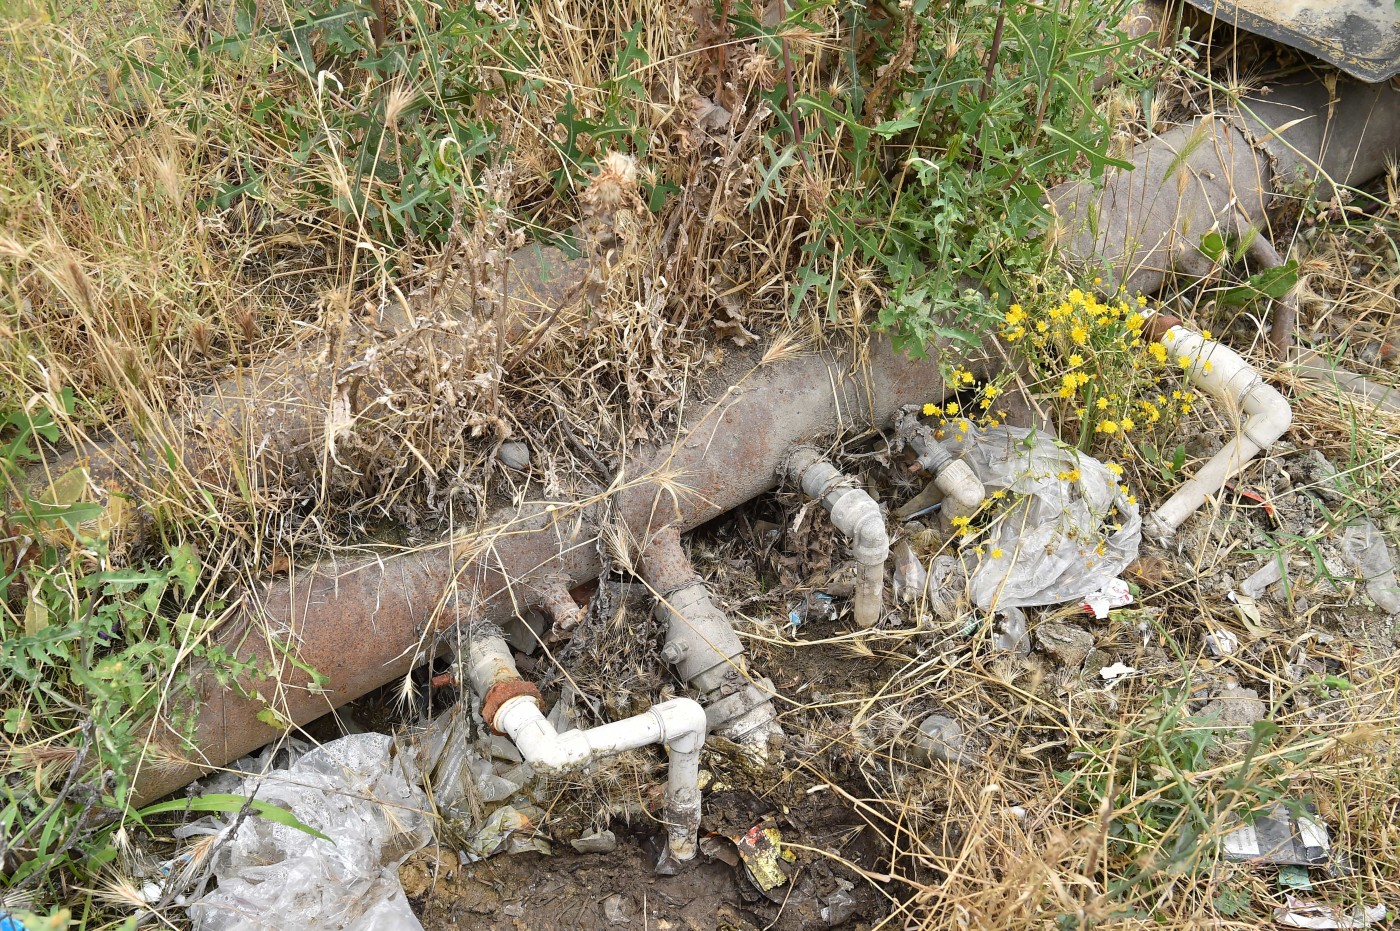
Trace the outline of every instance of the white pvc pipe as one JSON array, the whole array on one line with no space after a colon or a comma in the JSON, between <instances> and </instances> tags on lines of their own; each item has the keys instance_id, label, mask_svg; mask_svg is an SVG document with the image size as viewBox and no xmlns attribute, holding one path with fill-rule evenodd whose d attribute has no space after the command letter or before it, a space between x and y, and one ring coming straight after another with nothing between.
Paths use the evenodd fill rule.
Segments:
<instances>
[{"instance_id":1,"label":"white pvc pipe","mask_svg":"<svg viewBox=\"0 0 1400 931\"><path fill-rule=\"evenodd\" d=\"M954 459L939 470L932 480L935 486L945 493L945 502L943 512L945 516L970 516L976 513L986 497L985 487L967 463L960 459Z\"/></svg>"},{"instance_id":2,"label":"white pvc pipe","mask_svg":"<svg viewBox=\"0 0 1400 931\"><path fill-rule=\"evenodd\" d=\"M1147 529L1160 539L1170 537L1179 527L1232 477L1240 472L1256 455L1272 446L1291 425L1292 412L1286 398L1264 380L1244 359L1224 345L1178 325L1171 327L1161 339L1171 359L1187 359L1186 375L1189 382L1208 395L1225 403L1232 414L1242 418L1239 434L1229 442L1147 520Z\"/></svg>"},{"instance_id":3,"label":"white pvc pipe","mask_svg":"<svg viewBox=\"0 0 1400 931\"><path fill-rule=\"evenodd\" d=\"M857 624L864 629L874 626L882 614L884 568L890 553L890 542L878 502L854 482L821 457L814 448L802 446L793 450L786 463L786 472L796 481L807 496L818 500L829 513L834 526L852 542L853 557L859 565L854 598L854 613Z\"/></svg>"},{"instance_id":4,"label":"white pvc pipe","mask_svg":"<svg viewBox=\"0 0 1400 931\"><path fill-rule=\"evenodd\" d=\"M679 698L660 703L641 714L586 730L557 731L544 715L535 696L521 695L505 700L489 723L498 732L508 735L525 760L539 771L560 771L579 767L594 759L653 744L664 744L670 752L667 797L668 850L674 859L686 862L696 856L701 807L698 779L699 753L709 731L704 708L693 699ZM483 700L492 686L520 678L505 640L491 631L478 630L469 641L463 668L466 680Z\"/></svg>"},{"instance_id":5,"label":"white pvc pipe","mask_svg":"<svg viewBox=\"0 0 1400 931\"><path fill-rule=\"evenodd\" d=\"M668 846L673 857L684 862L696 856L701 806L698 781L699 755L708 729L704 709L693 699L677 698L656 705L641 714L587 730L573 730L558 734L532 696L518 696L503 703L492 725L509 736L525 760L538 770L559 771L580 767L595 758L654 744L664 744L669 750L669 771L666 795Z\"/></svg>"}]
</instances>

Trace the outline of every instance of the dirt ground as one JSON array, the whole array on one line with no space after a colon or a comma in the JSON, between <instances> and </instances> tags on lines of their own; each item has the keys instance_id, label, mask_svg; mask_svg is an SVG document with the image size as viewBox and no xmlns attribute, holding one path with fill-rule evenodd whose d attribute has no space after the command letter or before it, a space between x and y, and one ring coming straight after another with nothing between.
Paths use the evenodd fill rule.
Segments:
<instances>
[{"instance_id":1,"label":"dirt ground","mask_svg":"<svg viewBox=\"0 0 1400 931\"><path fill-rule=\"evenodd\" d=\"M655 835L621 835L615 851L581 855L560 844L551 856L527 852L459 866L455 854L425 850L407 861L399 874L426 931L470 928L591 931L618 927L673 929L680 931L769 928L784 931L823 928L866 928L888 910L874 890L849 869L823 857L800 856L789 868L789 882L765 896L746 876L742 867L701 855L693 865L672 877L655 873ZM864 869L878 868L876 848L863 822L847 808L816 796L803 809L789 810L775 818L788 835L799 834L803 844L837 853ZM726 800L710 798L706 829L716 828Z\"/></svg>"}]
</instances>

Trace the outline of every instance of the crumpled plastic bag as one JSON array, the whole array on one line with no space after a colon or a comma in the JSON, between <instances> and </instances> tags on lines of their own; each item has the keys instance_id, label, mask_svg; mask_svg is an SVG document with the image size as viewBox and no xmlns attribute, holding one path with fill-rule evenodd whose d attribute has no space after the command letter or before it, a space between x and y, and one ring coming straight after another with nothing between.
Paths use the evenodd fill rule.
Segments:
<instances>
[{"instance_id":1,"label":"crumpled plastic bag","mask_svg":"<svg viewBox=\"0 0 1400 931\"><path fill-rule=\"evenodd\" d=\"M1115 578L1137 557L1141 541L1141 519L1136 505L1129 503L1114 475L1097 459L1060 445L1052 435L1015 426L970 429L955 452L967 462L991 495L1002 489L1007 492L991 528L982 540L986 554L970 573L969 596L982 611L1048 605L1083 599ZM998 549L1002 557L990 557Z\"/></svg>"},{"instance_id":2,"label":"crumpled plastic bag","mask_svg":"<svg viewBox=\"0 0 1400 931\"><path fill-rule=\"evenodd\" d=\"M393 738L380 734L355 734L335 740L309 752L285 769L246 778L239 793L289 809L299 821L332 839L323 841L301 830L251 815L219 847L213 867L218 886L192 903L188 910L197 931L422 931L397 877L399 865L433 838L427 800L409 761L391 753ZM227 831L235 821L233 816L212 825Z\"/></svg>"}]
</instances>

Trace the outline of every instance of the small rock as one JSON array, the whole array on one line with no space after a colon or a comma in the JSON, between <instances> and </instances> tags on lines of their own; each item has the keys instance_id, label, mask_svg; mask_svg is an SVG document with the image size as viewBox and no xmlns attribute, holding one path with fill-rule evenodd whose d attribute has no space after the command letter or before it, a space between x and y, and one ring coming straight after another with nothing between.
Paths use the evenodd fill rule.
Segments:
<instances>
[{"instance_id":1,"label":"small rock","mask_svg":"<svg viewBox=\"0 0 1400 931\"><path fill-rule=\"evenodd\" d=\"M972 756L961 726L958 722L944 715L935 714L923 719L913 740L915 754L929 761L935 760L956 764L968 763Z\"/></svg>"},{"instance_id":2,"label":"small rock","mask_svg":"<svg viewBox=\"0 0 1400 931\"><path fill-rule=\"evenodd\" d=\"M1062 623L1051 622L1041 624L1036 631L1036 639L1044 649L1064 665L1073 668L1078 668L1094 649L1094 638L1089 632L1077 626Z\"/></svg>"},{"instance_id":3,"label":"small rock","mask_svg":"<svg viewBox=\"0 0 1400 931\"><path fill-rule=\"evenodd\" d=\"M621 893L616 893L603 900L603 908L605 916L611 925L630 924L630 919L625 913L624 908L625 900Z\"/></svg>"},{"instance_id":4,"label":"small rock","mask_svg":"<svg viewBox=\"0 0 1400 931\"><path fill-rule=\"evenodd\" d=\"M1200 715L1205 716L1217 716L1222 724L1234 727L1250 728L1254 723L1267 718L1267 709L1255 690L1236 686L1231 686L1222 690L1200 710Z\"/></svg>"},{"instance_id":5,"label":"small rock","mask_svg":"<svg viewBox=\"0 0 1400 931\"><path fill-rule=\"evenodd\" d=\"M571 845L578 853L607 853L613 851L617 845L616 835L610 830L604 830L599 832L572 840Z\"/></svg>"},{"instance_id":6,"label":"small rock","mask_svg":"<svg viewBox=\"0 0 1400 931\"><path fill-rule=\"evenodd\" d=\"M1100 649L1095 649L1090 652L1083 665L1083 671L1086 676L1098 678L1101 670L1114 665L1117 661L1115 655Z\"/></svg>"},{"instance_id":7,"label":"small rock","mask_svg":"<svg viewBox=\"0 0 1400 931\"><path fill-rule=\"evenodd\" d=\"M523 442L517 441L508 441L501 445L497 454L498 459L507 467L513 470L523 472L529 468L531 460L529 447Z\"/></svg>"}]
</instances>

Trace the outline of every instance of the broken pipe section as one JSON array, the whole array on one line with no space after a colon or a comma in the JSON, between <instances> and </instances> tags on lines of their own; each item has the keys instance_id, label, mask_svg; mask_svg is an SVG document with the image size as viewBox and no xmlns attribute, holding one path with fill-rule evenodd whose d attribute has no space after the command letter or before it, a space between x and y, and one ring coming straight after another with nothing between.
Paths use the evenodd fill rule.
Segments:
<instances>
[{"instance_id":1,"label":"broken pipe section","mask_svg":"<svg viewBox=\"0 0 1400 931\"><path fill-rule=\"evenodd\" d=\"M856 431L887 426L898 408L944 396L937 357L914 361L881 339L857 350L793 354L761 364L706 403L695 404L673 443L634 449L609 493L580 494L567 501L535 500L495 513L475 535L414 552L339 564L327 563L245 591L239 611L215 632L218 644L249 667L231 686L222 670L196 671L173 714L155 723L134 794L139 802L157 798L281 735L286 725L305 723L405 673L435 650L435 634L465 620L504 621L544 597L537 593L581 585L600 574L599 537L628 541L640 549L661 530L687 531L774 487L783 458L794 444L843 428ZM738 665L725 664L724 677Z\"/></svg>"}]
</instances>

